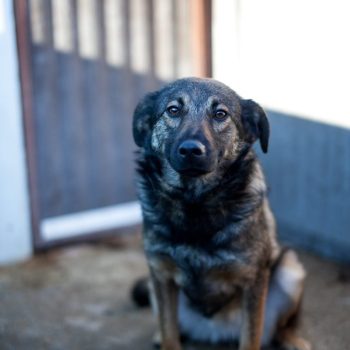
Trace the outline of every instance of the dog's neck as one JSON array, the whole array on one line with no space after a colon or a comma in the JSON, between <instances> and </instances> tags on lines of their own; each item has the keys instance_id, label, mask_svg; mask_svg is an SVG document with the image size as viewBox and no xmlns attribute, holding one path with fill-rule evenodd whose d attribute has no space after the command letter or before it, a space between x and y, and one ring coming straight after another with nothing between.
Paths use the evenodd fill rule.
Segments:
<instances>
[{"instance_id":1,"label":"dog's neck","mask_svg":"<svg viewBox=\"0 0 350 350\"><path fill-rule=\"evenodd\" d=\"M266 186L260 164L257 160L254 152L250 147L242 150L234 162L222 166L216 173L196 178L191 178L182 176L175 171L166 160L163 160L155 154L140 153L138 163L138 172L141 176L139 180L141 191L152 192L151 196L166 198L174 202L180 202L189 204L210 205L211 202L224 204L228 202L244 203L246 198L250 203L253 197L260 201L266 194Z\"/></svg>"},{"instance_id":2,"label":"dog's neck","mask_svg":"<svg viewBox=\"0 0 350 350\"><path fill-rule=\"evenodd\" d=\"M181 179L173 185L164 180L165 165L160 158L152 154L140 154L138 171L141 176L139 178L140 196L146 198L143 205L147 205L145 220L158 221L165 220L170 227L176 227L175 234L170 228L166 235L178 241L190 242L192 237L196 243L199 237L205 242L210 241L229 223L239 229L254 211L261 207L266 194L266 187L262 171L253 151L248 150L234 162L221 169L216 178L208 179ZM182 232L178 226L178 218L185 225ZM236 230L231 228L229 237ZM223 238L219 235L219 239Z\"/></svg>"}]
</instances>

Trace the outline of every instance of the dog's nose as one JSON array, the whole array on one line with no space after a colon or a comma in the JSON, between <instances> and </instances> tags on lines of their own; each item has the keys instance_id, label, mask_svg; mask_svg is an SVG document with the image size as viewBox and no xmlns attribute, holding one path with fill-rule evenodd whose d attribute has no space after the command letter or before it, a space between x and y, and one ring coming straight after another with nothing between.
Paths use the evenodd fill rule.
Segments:
<instances>
[{"instance_id":1,"label":"dog's nose","mask_svg":"<svg viewBox=\"0 0 350 350\"><path fill-rule=\"evenodd\" d=\"M185 158L186 157L201 157L205 155L206 149L204 144L197 140L187 140L183 142L182 142L178 148L178 153L181 157Z\"/></svg>"}]
</instances>

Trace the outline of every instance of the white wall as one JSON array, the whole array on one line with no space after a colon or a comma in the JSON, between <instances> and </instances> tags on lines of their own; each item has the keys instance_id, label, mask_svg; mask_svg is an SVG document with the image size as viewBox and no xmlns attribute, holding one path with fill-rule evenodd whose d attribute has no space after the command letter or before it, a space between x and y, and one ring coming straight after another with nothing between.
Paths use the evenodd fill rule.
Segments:
<instances>
[{"instance_id":1,"label":"white wall","mask_svg":"<svg viewBox=\"0 0 350 350\"><path fill-rule=\"evenodd\" d=\"M26 170L20 95L20 87L16 47L13 6L12 0L0 0L0 264L11 263L28 257L32 254L31 238Z\"/></svg>"},{"instance_id":2,"label":"white wall","mask_svg":"<svg viewBox=\"0 0 350 350\"><path fill-rule=\"evenodd\" d=\"M214 77L225 82L246 98L253 98L268 108L342 127L350 128L350 106L348 102L350 89L350 2L345 0L214 0Z\"/></svg>"}]
</instances>

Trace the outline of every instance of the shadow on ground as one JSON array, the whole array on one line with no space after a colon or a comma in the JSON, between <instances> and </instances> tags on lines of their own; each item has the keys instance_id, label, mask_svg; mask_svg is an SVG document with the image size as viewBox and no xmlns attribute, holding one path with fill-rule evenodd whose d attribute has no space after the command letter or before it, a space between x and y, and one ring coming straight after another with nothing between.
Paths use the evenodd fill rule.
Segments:
<instances>
[{"instance_id":1,"label":"shadow on ground","mask_svg":"<svg viewBox=\"0 0 350 350\"><path fill-rule=\"evenodd\" d=\"M125 246L95 245L78 246L57 250L37 257L26 263L0 269L0 350L39 350L44 349L63 350L104 350L115 349L148 350L152 349L151 340L156 324L149 309L137 309L129 299L129 290L135 279L147 273L144 257L139 247L134 244ZM304 307L304 320L301 334L311 340L315 350L342 350L349 349L350 339L350 283L339 282L337 265L301 252L300 256L308 271ZM206 349L219 349L214 347L187 345L185 350Z\"/></svg>"}]
</instances>

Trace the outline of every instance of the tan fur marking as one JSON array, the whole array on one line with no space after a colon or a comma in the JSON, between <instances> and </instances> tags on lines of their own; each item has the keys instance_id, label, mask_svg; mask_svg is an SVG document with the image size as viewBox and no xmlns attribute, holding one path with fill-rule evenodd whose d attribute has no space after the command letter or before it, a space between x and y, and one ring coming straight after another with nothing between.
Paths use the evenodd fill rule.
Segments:
<instances>
[{"instance_id":1,"label":"tan fur marking","mask_svg":"<svg viewBox=\"0 0 350 350\"><path fill-rule=\"evenodd\" d=\"M169 279L175 280L175 278L179 273L179 271L175 264L169 259L150 258L148 262L151 268L156 274L158 279L162 281L171 280Z\"/></svg>"},{"instance_id":2,"label":"tan fur marking","mask_svg":"<svg viewBox=\"0 0 350 350\"><path fill-rule=\"evenodd\" d=\"M177 317L178 297L178 289L173 280L159 278L159 269L156 273L151 267L151 275L157 300L159 310L158 314L161 334L162 350L181 350L180 339Z\"/></svg>"},{"instance_id":3,"label":"tan fur marking","mask_svg":"<svg viewBox=\"0 0 350 350\"><path fill-rule=\"evenodd\" d=\"M268 288L269 273L266 269L265 271L261 271L255 285L245 292L243 314L243 322L241 334L239 350L260 350L261 339L262 335L264 318L264 312Z\"/></svg>"}]
</instances>

